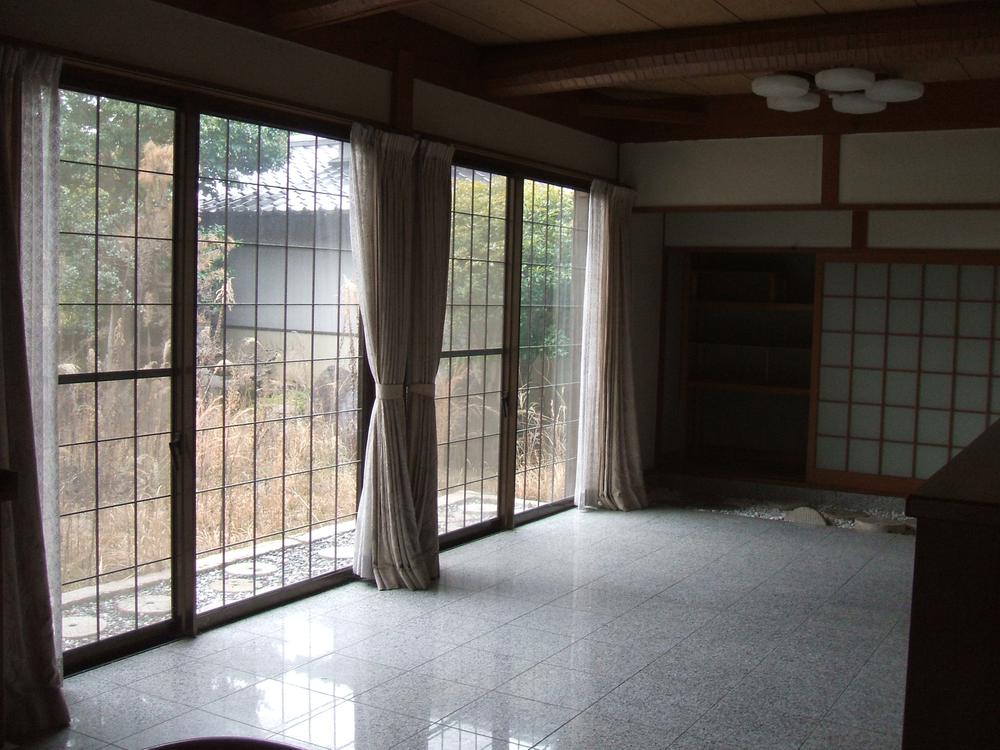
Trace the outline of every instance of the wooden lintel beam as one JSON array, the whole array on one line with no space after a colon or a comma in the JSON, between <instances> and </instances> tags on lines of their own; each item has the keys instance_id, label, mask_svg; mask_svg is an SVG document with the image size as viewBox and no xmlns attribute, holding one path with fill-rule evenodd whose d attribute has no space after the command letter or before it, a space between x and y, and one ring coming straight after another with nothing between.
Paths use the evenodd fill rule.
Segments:
<instances>
[{"instance_id":1,"label":"wooden lintel beam","mask_svg":"<svg viewBox=\"0 0 1000 750\"><path fill-rule=\"evenodd\" d=\"M328 26L400 9L424 1L422 0L332 0L307 7L299 8L278 13L273 16L271 21L276 30L280 32L298 31Z\"/></svg>"},{"instance_id":2,"label":"wooden lintel beam","mask_svg":"<svg viewBox=\"0 0 1000 750\"><path fill-rule=\"evenodd\" d=\"M489 92L498 96L522 96L615 86L658 79L775 71L809 70L840 65L883 67L905 61L1000 53L1000 2L971 2L958 4L796 18L727 25L637 33L490 48L483 54L483 72Z\"/></svg>"}]
</instances>

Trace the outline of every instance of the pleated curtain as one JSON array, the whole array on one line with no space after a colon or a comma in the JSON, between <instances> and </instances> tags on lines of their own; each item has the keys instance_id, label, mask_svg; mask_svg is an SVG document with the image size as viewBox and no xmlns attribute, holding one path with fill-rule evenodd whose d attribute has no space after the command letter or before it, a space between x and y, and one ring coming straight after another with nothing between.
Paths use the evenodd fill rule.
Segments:
<instances>
[{"instance_id":1,"label":"pleated curtain","mask_svg":"<svg viewBox=\"0 0 1000 750\"><path fill-rule=\"evenodd\" d=\"M425 589L438 575L436 441L433 385L440 356L446 296L449 225L451 148L356 124L352 129L352 238L360 282L360 301L369 364L375 380L376 396L366 445L365 468L356 532L354 572L363 578L374 579L379 588Z\"/></svg>"},{"instance_id":2,"label":"pleated curtain","mask_svg":"<svg viewBox=\"0 0 1000 750\"><path fill-rule=\"evenodd\" d=\"M441 354L447 295L450 230L451 166L454 148L443 144L423 141L417 152L414 195L416 202L415 238L413 250L410 345L406 395L409 449L409 464L420 548L429 577L435 580L438 576L437 436L436 432L435 381Z\"/></svg>"},{"instance_id":3,"label":"pleated curtain","mask_svg":"<svg viewBox=\"0 0 1000 750\"><path fill-rule=\"evenodd\" d=\"M604 508L616 510L632 510L645 507L648 503L644 487L636 418L631 351L630 320L630 247L629 226L635 192L596 179L591 186L590 196L586 277L583 304L584 311L581 380L581 408L575 500L580 509Z\"/></svg>"},{"instance_id":4,"label":"pleated curtain","mask_svg":"<svg viewBox=\"0 0 1000 750\"><path fill-rule=\"evenodd\" d=\"M60 637L53 614L58 604L51 593L59 590L57 481L55 425L56 374L55 253L57 235L59 114L58 87L60 59L0 44L0 601L2 685L0 692L0 743L27 739L68 725L68 712L61 690Z\"/></svg>"}]
</instances>

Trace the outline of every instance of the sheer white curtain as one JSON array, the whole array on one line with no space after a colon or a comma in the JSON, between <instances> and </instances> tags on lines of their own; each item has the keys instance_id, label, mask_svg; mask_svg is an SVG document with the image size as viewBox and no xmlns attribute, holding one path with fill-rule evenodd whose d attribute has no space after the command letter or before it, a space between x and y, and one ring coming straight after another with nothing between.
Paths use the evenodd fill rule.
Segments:
<instances>
[{"instance_id":1,"label":"sheer white curtain","mask_svg":"<svg viewBox=\"0 0 1000 750\"><path fill-rule=\"evenodd\" d=\"M51 595L59 590L57 481L55 426L56 381L55 358L55 252L57 229L59 116L58 85L60 59L0 45L0 345L0 469L5 477L0 494L0 582L2 678L2 740L31 737L68 724L67 708L61 693L60 635L53 612L58 612L58 600Z\"/></svg>"},{"instance_id":2,"label":"sheer white curtain","mask_svg":"<svg viewBox=\"0 0 1000 750\"><path fill-rule=\"evenodd\" d=\"M575 500L580 509L599 508L631 511L648 505L644 487L636 421L629 322L630 296L630 250L629 223L635 196L634 191L595 180L591 187L590 197L586 278L584 297L584 337L582 354L581 409Z\"/></svg>"},{"instance_id":3,"label":"sheer white curtain","mask_svg":"<svg viewBox=\"0 0 1000 750\"><path fill-rule=\"evenodd\" d=\"M438 557L437 455L435 380L441 354L447 295L450 228L451 166L454 147L426 141L420 144L417 156L414 193L416 201L415 239L413 253L410 349L407 379L407 408L409 447L409 464L420 546L429 576L437 579L439 572Z\"/></svg>"},{"instance_id":4,"label":"sheer white curtain","mask_svg":"<svg viewBox=\"0 0 1000 750\"><path fill-rule=\"evenodd\" d=\"M362 491L357 521L354 570L360 577L375 580L379 588L427 588L430 578L420 545L408 460L406 414L404 390L410 339L411 287L414 203L414 158L417 148L417 140L356 124L352 129L352 204L351 231L360 284L360 302L368 360L375 380L376 398L369 426Z\"/></svg>"}]
</instances>

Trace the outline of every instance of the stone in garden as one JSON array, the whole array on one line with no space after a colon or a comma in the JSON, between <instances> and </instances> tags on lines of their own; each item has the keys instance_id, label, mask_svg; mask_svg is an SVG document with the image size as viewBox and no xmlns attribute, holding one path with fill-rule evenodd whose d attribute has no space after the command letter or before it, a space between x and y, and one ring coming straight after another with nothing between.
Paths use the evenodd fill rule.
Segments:
<instances>
[{"instance_id":1,"label":"stone in garden","mask_svg":"<svg viewBox=\"0 0 1000 750\"><path fill-rule=\"evenodd\" d=\"M813 508L805 506L801 506L784 512L784 520L801 525L812 526L827 526L827 519L819 512Z\"/></svg>"}]
</instances>

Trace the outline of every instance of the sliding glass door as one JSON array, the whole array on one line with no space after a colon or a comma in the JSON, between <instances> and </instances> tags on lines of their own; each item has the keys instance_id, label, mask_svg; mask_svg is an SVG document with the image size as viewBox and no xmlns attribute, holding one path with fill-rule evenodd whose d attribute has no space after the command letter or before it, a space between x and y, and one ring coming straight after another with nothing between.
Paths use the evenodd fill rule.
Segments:
<instances>
[{"instance_id":1,"label":"sliding glass door","mask_svg":"<svg viewBox=\"0 0 1000 750\"><path fill-rule=\"evenodd\" d=\"M201 613L351 565L358 485L361 357L359 310L349 232L349 145L336 139L204 115L200 123L196 378L197 461L196 465L197 609Z\"/></svg>"},{"instance_id":2,"label":"sliding glass door","mask_svg":"<svg viewBox=\"0 0 1000 750\"><path fill-rule=\"evenodd\" d=\"M438 454L439 531L443 534L498 517L501 438L502 371L504 354L504 307L507 272L506 218L508 177L461 167L453 168L452 226L448 292L442 357L436 383Z\"/></svg>"},{"instance_id":3,"label":"sliding glass door","mask_svg":"<svg viewBox=\"0 0 1000 750\"><path fill-rule=\"evenodd\" d=\"M516 445L514 509L517 514L574 496L579 399L580 363L582 340L582 301L586 256L588 193L539 181L525 180L523 195Z\"/></svg>"},{"instance_id":4,"label":"sliding glass door","mask_svg":"<svg viewBox=\"0 0 1000 750\"><path fill-rule=\"evenodd\" d=\"M64 648L78 665L176 633L196 618L213 623L264 603L223 608L351 568L353 560L363 426L365 373L356 275L350 242L350 144L323 135L66 89L62 92L60 241L58 251L58 447ZM573 491L587 194L568 188L459 165L453 169L452 226L443 352L437 378L439 531L447 534L566 499Z\"/></svg>"},{"instance_id":5,"label":"sliding glass door","mask_svg":"<svg viewBox=\"0 0 1000 750\"><path fill-rule=\"evenodd\" d=\"M60 210L58 260L58 450L64 648L71 649L172 618L171 533L172 487L170 441L174 366L172 346L174 111L123 100L64 91L61 96Z\"/></svg>"}]
</instances>

